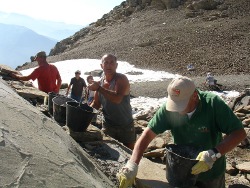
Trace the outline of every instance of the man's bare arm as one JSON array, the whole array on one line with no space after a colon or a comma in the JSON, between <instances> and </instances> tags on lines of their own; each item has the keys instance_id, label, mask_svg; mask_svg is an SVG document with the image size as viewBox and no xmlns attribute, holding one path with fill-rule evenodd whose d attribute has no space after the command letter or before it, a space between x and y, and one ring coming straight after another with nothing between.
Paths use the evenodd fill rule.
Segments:
<instances>
[{"instance_id":1,"label":"man's bare arm","mask_svg":"<svg viewBox=\"0 0 250 188\"><path fill-rule=\"evenodd\" d=\"M142 157L144 152L148 146L151 141L156 137L156 135L151 129L147 127L144 131L140 137L137 141L133 150L132 156L131 156L130 160L136 163L136 164L140 164L139 163Z\"/></svg>"},{"instance_id":2,"label":"man's bare arm","mask_svg":"<svg viewBox=\"0 0 250 188\"><path fill-rule=\"evenodd\" d=\"M129 94L130 88L129 82L126 76L122 75L124 76L120 76L116 81L115 91L110 90L103 87L99 85L99 82L94 82L89 86L87 87L91 90L99 92L108 100L114 103L119 104L122 100L124 96Z\"/></svg>"},{"instance_id":3,"label":"man's bare arm","mask_svg":"<svg viewBox=\"0 0 250 188\"><path fill-rule=\"evenodd\" d=\"M29 81L30 79L30 75L26 76L24 76L17 74L13 73L12 72L11 77L15 78L19 80L25 81Z\"/></svg>"},{"instance_id":4,"label":"man's bare arm","mask_svg":"<svg viewBox=\"0 0 250 188\"><path fill-rule=\"evenodd\" d=\"M226 136L222 142L216 146L216 149L223 155L235 148L242 140L246 138L246 133L244 129L240 129L235 131L234 131L230 134Z\"/></svg>"}]
</instances>

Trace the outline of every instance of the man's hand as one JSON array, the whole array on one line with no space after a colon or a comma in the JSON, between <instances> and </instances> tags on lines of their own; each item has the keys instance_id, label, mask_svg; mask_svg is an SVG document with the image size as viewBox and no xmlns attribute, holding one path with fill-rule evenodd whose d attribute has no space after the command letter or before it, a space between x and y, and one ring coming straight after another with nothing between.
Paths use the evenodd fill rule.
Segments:
<instances>
[{"instance_id":1,"label":"man's hand","mask_svg":"<svg viewBox=\"0 0 250 188\"><path fill-rule=\"evenodd\" d=\"M10 72L10 76L13 78L18 79L19 77L20 76L16 73L12 72L11 74Z\"/></svg>"},{"instance_id":2,"label":"man's hand","mask_svg":"<svg viewBox=\"0 0 250 188\"><path fill-rule=\"evenodd\" d=\"M100 88L101 87L99 82L94 81L86 87L89 88L87 89L94 91L98 91Z\"/></svg>"},{"instance_id":3,"label":"man's hand","mask_svg":"<svg viewBox=\"0 0 250 188\"><path fill-rule=\"evenodd\" d=\"M133 185L134 181L138 171L138 165L132 161L128 161L126 165L121 169L120 170L117 174L117 177L120 183L119 186L119 188L126 188Z\"/></svg>"},{"instance_id":4,"label":"man's hand","mask_svg":"<svg viewBox=\"0 0 250 188\"><path fill-rule=\"evenodd\" d=\"M212 168L213 165L216 160L215 154L213 150L207 150L209 151L204 151L200 152L196 159L197 160L198 160L200 161L196 163L192 168L192 169L191 173L195 175L196 175L202 172L205 172Z\"/></svg>"}]
</instances>

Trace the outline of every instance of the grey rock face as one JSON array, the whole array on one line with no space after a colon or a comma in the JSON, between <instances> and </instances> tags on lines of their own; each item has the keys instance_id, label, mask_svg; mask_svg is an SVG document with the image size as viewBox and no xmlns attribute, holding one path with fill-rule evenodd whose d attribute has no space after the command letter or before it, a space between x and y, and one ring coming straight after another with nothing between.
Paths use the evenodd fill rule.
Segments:
<instances>
[{"instance_id":1,"label":"grey rock face","mask_svg":"<svg viewBox=\"0 0 250 188\"><path fill-rule=\"evenodd\" d=\"M86 187L90 187L94 188L99 187L111 188L114 187L113 183L91 162L86 154L78 144L57 124L52 120L48 118L25 100L18 95L0 79L0 102L1 106L0 111L1 120L0 127L0 153L1 163L0 167L1 175L0 187Z\"/></svg>"}]
</instances>

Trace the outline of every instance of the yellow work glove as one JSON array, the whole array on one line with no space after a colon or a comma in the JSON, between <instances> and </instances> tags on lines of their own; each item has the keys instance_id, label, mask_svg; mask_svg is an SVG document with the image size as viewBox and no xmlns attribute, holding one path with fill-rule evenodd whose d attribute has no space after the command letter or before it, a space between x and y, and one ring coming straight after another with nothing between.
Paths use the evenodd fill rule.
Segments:
<instances>
[{"instance_id":1,"label":"yellow work glove","mask_svg":"<svg viewBox=\"0 0 250 188\"><path fill-rule=\"evenodd\" d=\"M190 172L195 175L196 175L200 173L205 172L212 168L213 165L216 160L215 154L213 150L207 150L209 151L204 151L200 152L196 159L197 160L199 160L199 162L198 162L192 167L192 171Z\"/></svg>"},{"instance_id":2,"label":"yellow work glove","mask_svg":"<svg viewBox=\"0 0 250 188\"><path fill-rule=\"evenodd\" d=\"M120 170L117 174L118 175L116 175L120 183L119 186L119 188L128 188L128 187L133 185L134 181L138 171L138 165L132 161L128 161L126 165L121 169Z\"/></svg>"}]
</instances>

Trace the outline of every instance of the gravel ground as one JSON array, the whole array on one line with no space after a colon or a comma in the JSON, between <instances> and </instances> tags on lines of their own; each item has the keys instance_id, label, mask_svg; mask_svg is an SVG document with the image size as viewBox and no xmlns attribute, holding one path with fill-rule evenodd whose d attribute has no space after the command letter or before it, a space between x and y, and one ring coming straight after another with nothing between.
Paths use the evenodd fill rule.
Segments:
<instances>
[{"instance_id":1,"label":"gravel ground","mask_svg":"<svg viewBox=\"0 0 250 188\"><path fill-rule=\"evenodd\" d=\"M119 20L113 20L104 26L96 27L92 25L88 34L81 30L74 35L58 43L53 49L59 52L55 54L51 53L47 60L51 63L64 60L88 58L99 59L106 53L111 53L116 55L120 61L126 61L140 68L165 71L183 75L190 75L186 70L187 65L192 64L195 69L192 73L198 76L204 76L207 72L211 72L215 75L238 75L242 74L249 75L250 71L250 39L249 34L250 26L249 22L250 18L250 5L249 0L225 0L223 4L214 10L200 10L200 15L192 18L186 16L189 12L184 5L175 9L163 10L157 10L151 7L141 11L137 11L130 15ZM34 65L36 63L27 65L19 69L25 69Z\"/></svg>"},{"instance_id":2,"label":"gravel ground","mask_svg":"<svg viewBox=\"0 0 250 188\"><path fill-rule=\"evenodd\" d=\"M57 49L60 53L51 55L47 60L51 63L71 59L80 59L84 58L99 59L106 53L111 53L116 55L120 61L126 61L140 68L170 72L175 74L186 75L192 78L199 89L208 90L203 83L204 83L207 72L212 72L217 80L222 86L222 90L235 90L241 92L250 87L250 39L249 35L250 27L250 5L249 0L225 0L221 6L214 10L202 10L197 17L190 18L186 18L187 10L185 6L180 6L179 8L167 10L156 10L149 7L144 10L136 12L129 16L119 20L114 20L105 26L95 27L93 26L88 34L84 34L84 30L80 31L73 36L66 39L60 42L61 49ZM167 96L167 87L170 80L154 82L143 82L131 84L131 94L134 96L143 96L159 98ZM249 150L245 149L235 155L228 154L231 159L238 158L239 162L245 161L244 156L249 156ZM236 184L229 187L245 187L238 184L239 176L235 177L226 175L226 184ZM193 64L196 69L192 72L188 72L186 68L188 64ZM34 67L37 63L32 63L20 68L19 70ZM249 182L244 185L249 186Z\"/></svg>"},{"instance_id":3,"label":"gravel ground","mask_svg":"<svg viewBox=\"0 0 250 188\"><path fill-rule=\"evenodd\" d=\"M144 96L158 98L165 97L167 94L167 87L169 83L172 80L167 80L163 81L145 82L134 83L136 84L131 84L131 95L134 96ZM226 91L227 90L234 90L239 92L243 92L246 88L250 88L250 75L226 75L222 76L216 76L214 77L218 80L218 84L221 84L222 86L221 88ZM198 88L202 90L208 90L208 89L204 84L205 77L196 76L198 77L188 76L193 79L197 87Z\"/></svg>"}]
</instances>

